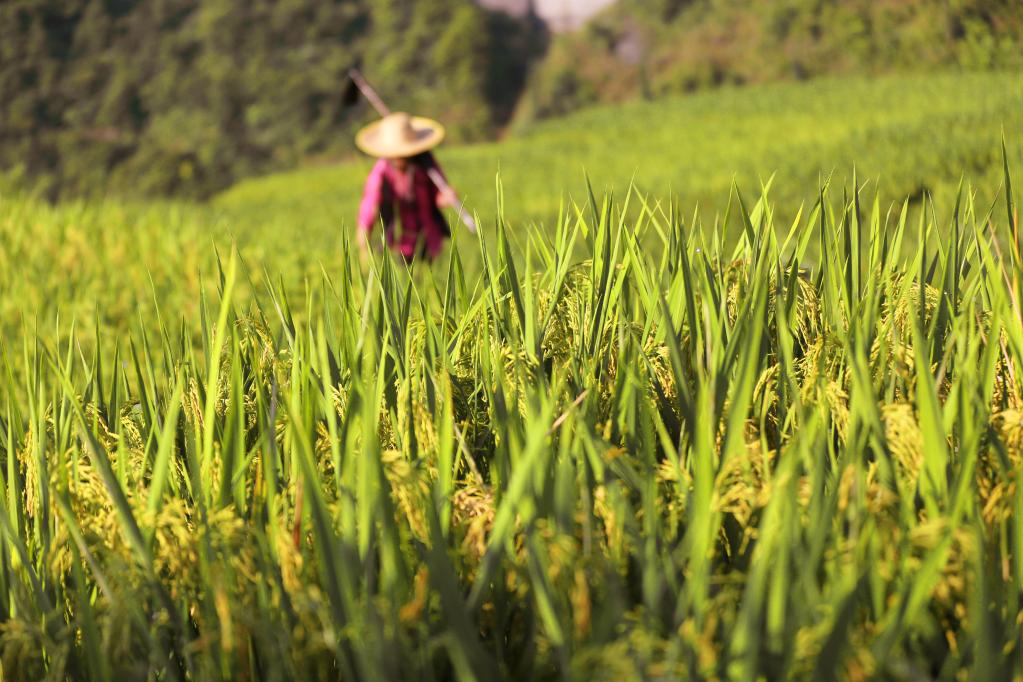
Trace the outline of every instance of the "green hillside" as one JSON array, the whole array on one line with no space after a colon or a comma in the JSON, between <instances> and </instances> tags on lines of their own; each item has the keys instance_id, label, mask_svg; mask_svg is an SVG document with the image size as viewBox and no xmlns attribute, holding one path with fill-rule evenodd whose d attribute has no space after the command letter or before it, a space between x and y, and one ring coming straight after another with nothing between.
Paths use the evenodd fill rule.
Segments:
<instances>
[{"instance_id":1,"label":"green hillside","mask_svg":"<svg viewBox=\"0 0 1023 682\"><path fill-rule=\"evenodd\" d=\"M622 198L633 181L640 190L661 197L676 195L684 207L702 206L705 217L724 210L733 178L746 193L758 193L760 181L776 175L772 192L783 213L793 214L801 201L813 200L820 178L834 173L835 185L849 182L854 165L861 180L879 180L882 204L932 193L939 207L947 207L961 175L987 188L997 187L1000 135L1004 128L1014 160L1023 153L1023 75L1016 73L981 73L856 79L830 79L715 91L654 101L595 108L560 119L537 124L502 142L442 149L439 156L453 184L462 191L469 206L490 222L496 205L495 178L499 172L508 207L507 217L514 225L532 221L553 222L563 200L585 201L587 174L596 190L612 189ZM263 227L271 225L270 234L298 239L304 251L326 253L336 248L339 230L352 227L363 180L372 162L364 158L340 165L317 167L245 181L218 196L213 203L224 220L238 228L239 236L264 234Z\"/></svg>"},{"instance_id":2,"label":"green hillside","mask_svg":"<svg viewBox=\"0 0 1023 682\"><path fill-rule=\"evenodd\" d=\"M560 36L553 42L541 68L533 76L518 115L523 119L557 116L592 103L656 97L711 88L842 75L876 75L888 73L925 73L943 69L983 70L1017 68L1023 63L1018 45L1023 38L1023 4L1010 0L681 0L622 0L587 24L583 30Z\"/></svg>"}]
</instances>

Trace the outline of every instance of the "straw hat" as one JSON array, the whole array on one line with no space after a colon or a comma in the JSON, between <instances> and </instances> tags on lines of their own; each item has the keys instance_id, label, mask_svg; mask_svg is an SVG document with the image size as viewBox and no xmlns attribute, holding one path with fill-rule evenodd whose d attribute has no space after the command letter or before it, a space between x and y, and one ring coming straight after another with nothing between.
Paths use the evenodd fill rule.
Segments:
<instances>
[{"instance_id":1,"label":"straw hat","mask_svg":"<svg viewBox=\"0 0 1023 682\"><path fill-rule=\"evenodd\" d=\"M403 112L394 112L363 128L357 133L355 142L358 148L369 155L382 158L410 157L426 151L438 145L444 137L444 128L439 122L423 117L415 117Z\"/></svg>"}]
</instances>

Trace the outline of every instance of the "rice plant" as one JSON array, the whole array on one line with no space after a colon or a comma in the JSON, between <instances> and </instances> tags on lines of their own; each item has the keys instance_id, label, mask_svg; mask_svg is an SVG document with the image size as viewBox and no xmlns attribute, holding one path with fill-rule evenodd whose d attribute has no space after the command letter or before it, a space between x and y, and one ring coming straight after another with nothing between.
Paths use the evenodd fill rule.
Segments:
<instances>
[{"instance_id":1,"label":"rice plant","mask_svg":"<svg viewBox=\"0 0 1023 682\"><path fill-rule=\"evenodd\" d=\"M883 205L858 188L824 187L791 224L778 224L767 186L754 201L735 188L723 214L709 222L634 191L566 207L551 229L509 230L502 205L473 243L457 242L440 272L379 256L363 271L346 243L341 266L298 290L226 253L198 293L195 326L154 311L116 339L66 320L52 332L29 328L3 337L0 447L0 664L10 679L566 679L1005 678L1022 672L1023 515L1023 335L1018 221L1007 167L1002 202L986 207L962 187L950 216Z\"/></svg>"}]
</instances>

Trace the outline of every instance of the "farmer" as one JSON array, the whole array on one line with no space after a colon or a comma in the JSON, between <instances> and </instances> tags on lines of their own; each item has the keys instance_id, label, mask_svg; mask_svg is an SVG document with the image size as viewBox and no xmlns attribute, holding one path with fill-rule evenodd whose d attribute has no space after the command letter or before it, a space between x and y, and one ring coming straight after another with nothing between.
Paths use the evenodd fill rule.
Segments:
<instances>
[{"instance_id":1,"label":"farmer","mask_svg":"<svg viewBox=\"0 0 1023 682\"><path fill-rule=\"evenodd\" d=\"M388 246L409 261L421 255L431 260L439 254L446 238L450 236L450 230L440 208L457 204L455 192L442 181L443 189L439 189L435 180L430 177L431 168L439 174L440 170L430 150L437 146L444 137L444 128L436 121L403 113L391 113L358 132L355 144L364 152L379 159L367 178L358 216L357 241L361 253L365 254L372 229L382 221ZM400 227L396 225L395 217L400 219Z\"/></svg>"}]
</instances>

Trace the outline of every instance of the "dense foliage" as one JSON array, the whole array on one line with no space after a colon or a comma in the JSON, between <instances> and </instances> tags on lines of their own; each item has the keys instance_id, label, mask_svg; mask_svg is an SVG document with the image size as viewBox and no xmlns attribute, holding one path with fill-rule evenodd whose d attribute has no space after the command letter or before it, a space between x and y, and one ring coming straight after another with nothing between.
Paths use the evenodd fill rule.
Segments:
<instances>
[{"instance_id":1,"label":"dense foliage","mask_svg":"<svg viewBox=\"0 0 1023 682\"><path fill-rule=\"evenodd\" d=\"M523 104L522 118L554 116L588 104L684 92L708 87L757 83L785 79L799 80L829 74L873 74L896 71L925 72L936 68L991 69L1017 68L1023 64L1023 4L1011 0L679 0L621 0L613 9L594 20L581 32L556 39Z\"/></svg>"},{"instance_id":2,"label":"dense foliage","mask_svg":"<svg viewBox=\"0 0 1023 682\"><path fill-rule=\"evenodd\" d=\"M350 109L345 100L347 70L359 61L395 107L408 107L444 118L454 139L478 139L492 132L510 113L509 99L524 82L526 58L543 43L530 24L487 13L467 0L283 0L8 0L0 6L0 171L15 169L53 194L80 194L107 187L123 193L206 195L246 175L294 166L309 158L337 156L351 151L351 130L371 115L365 107Z\"/></svg>"},{"instance_id":3,"label":"dense foliage","mask_svg":"<svg viewBox=\"0 0 1023 682\"><path fill-rule=\"evenodd\" d=\"M592 679L685 678L1006 679L1023 672L1023 485L1023 247L997 128L1020 129L1023 78L997 73L786 84L599 109L546 123L507 143L451 150L441 156L480 214L480 235L459 231L442 261L412 271L380 254L363 270L351 250L349 229L363 164L309 170L244 183L210 205L181 202L49 202L0 193L0 640L3 679ZM616 193L592 196L579 175L581 163ZM757 200L730 187L758 187L758 172L770 185ZM504 195L494 196L495 160L500 160ZM557 210L562 186L578 199Z\"/></svg>"},{"instance_id":4,"label":"dense foliage","mask_svg":"<svg viewBox=\"0 0 1023 682\"><path fill-rule=\"evenodd\" d=\"M362 271L345 241L340 267L300 292L277 285L277 273L252 271L227 252L194 296L195 316L142 309L130 333L110 335L102 319L90 330L69 319L3 335L0 348L0 654L3 676L15 679L668 679L917 678L1008 679L1023 668L1021 633L1023 468L1023 261L1011 198L990 212L967 192L935 223L933 211L887 213L865 193L817 186L819 201L790 225L777 223L769 198L739 200L701 233L684 213L652 197L594 198L555 224L520 233L520 256L500 211L476 243L463 242L436 276L379 258ZM40 222L72 230L75 215L28 203L4 204L3 240ZM22 279L4 298L17 300L65 274L57 267ZM169 213L156 240L175 239L182 216ZM736 242L719 239L733 222L743 236ZM912 238L917 246L903 259L900 244ZM811 243L822 256L804 268ZM626 204L649 206L631 219Z\"/></svg>"},{"instance_id":5,"label":"dense foliage","mask_svg":"<svg viewBox=\"0 0 1023 682\"><path fill-rule=\"evenodd\" d=\"M681 93L703 88L822 76L955 68L989 70L1019 67L1023 6L1010 0L841 0L756 0L624 0L579 32L558 38L526 89L530 66L546 49L546 35L536 21L483 10L469 0L252 0L7 0L0 9L0 184L37 184L52 198L111 190L119 194L173 194L205 197L243 177L334 160L352 153L352 131L373 115L366 107L347 107L345 71L358 62L392 105L443 118L454 141L489 139L516 115L520 123L561 114L590 104Z\"/></svg>"}]
</instances>

